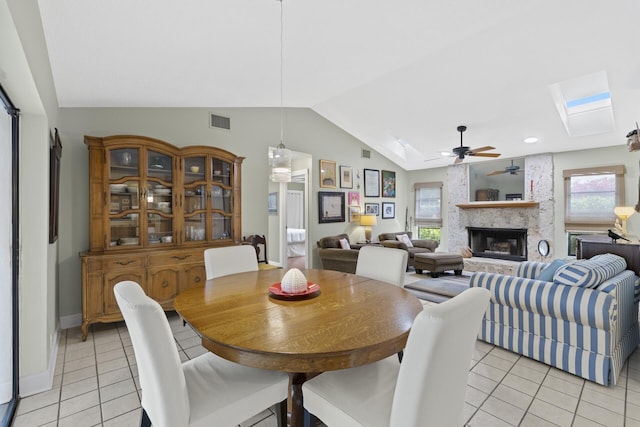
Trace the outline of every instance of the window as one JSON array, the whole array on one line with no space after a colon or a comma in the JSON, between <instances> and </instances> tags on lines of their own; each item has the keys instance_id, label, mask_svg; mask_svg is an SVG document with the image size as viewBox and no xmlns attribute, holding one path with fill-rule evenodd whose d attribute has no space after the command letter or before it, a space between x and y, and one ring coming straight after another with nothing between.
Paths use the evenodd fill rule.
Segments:
<instances>
[{"instance_id":1,"label":"window","mask_svg":"<svg viewBox=\"0 0 640 427\"><path fill-rule=\"evenodd\" d=\"M605 230L613 225L615 220L614 207L624 205L624 176L625 170L623 165L614 166L567 170L563 171L565 195L565 230L573 231Z\"/></svg>"},{"instance_id":2,"label":"window","mask_svg":"<svg viewBox=\"0 0 640 427\"><path fill-rule=\"evenodd\" d=\"M440 228L442 225L441 202L442 196L442 182L429 182L425 183L414 183L415 197L415 212L414 214L415 222L418 227L423 226L427 228Z\"/></svg>"},{"instance_id":3,"label":"window","mask_svg":"<svg viewBox=\"0 0 640 427\"><path fill-rule=\"evenodd\" d=\"M418 239L427 239L434 240L440 242L441 238L441 229L439 228L422 227L418 226Z\"/></svg>"}]
</instances>

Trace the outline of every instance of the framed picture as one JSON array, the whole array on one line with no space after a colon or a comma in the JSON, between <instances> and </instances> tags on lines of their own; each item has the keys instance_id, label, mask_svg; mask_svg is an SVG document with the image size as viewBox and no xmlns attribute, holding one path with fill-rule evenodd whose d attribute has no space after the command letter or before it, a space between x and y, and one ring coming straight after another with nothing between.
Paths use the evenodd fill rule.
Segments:
<instances>
[{"instance_id":1,"label":"framed picture","mask_svg":"<svg viewBox=\"0 0 640 427\"><path fill-rule=\"evenodd\" d=\"M372 215L379 216L379 203L365 203L365 214L368 215Z\"/></svg>"},{"instance_id":2,"label":"framed picture","mask_svg":"<svg viewBox=\"0 0 640 427\"><path fill-rule=\"evenodd\" d=\"M359 192L348 192L348 204L352 206L355 205L359 206L360 204L360 196Z\"/></svg>"},{"instance_id":3,"label":"framed picture","mask_svg":"<svg viewBox=\"0 0 640 427\"><path fill-rule=\"evenodd\" d=\"M337 188L336 180L337 176L336 169L336 162L327 160L320 160L320 187L325 188Z\"/></svg>"},{"instance_id":4,"label":"framed picture","mask_svg":"<svg viewBox=\"0 0 640 427\"><path fill-rule=\"evenodd\" d=\"M343 166L341 165L339 169L340 171L340 187L343 188L347 188L352 189L353 187L353 168L349 166Z\"/></svg>"},{"instance_id":5,"label":"framed picture","mask_svg":"<svg viewBox=\"0 0 640 427\"><path fill-rule=\"evenodd\" d=\"M380 197L380 185L379 187L380 179L380 174L379 170L364 169L364 197Z\"/></svg>"},{"instance_id":6,"label":"framed picture","mask_svg":"<svg viewBox=\"0 0 640 427\"><path fill-rule=\"evenodd\" d=\"M272 192L268 194L268 201L267 206L268 204L268 215L277 215L277 197L278 193L276 192Z\"/></svg>"},{"instance_id":7,"label":"framed picture","mask_svg":"<svg viewBox=\"0 0 640 427\"><path fill-rule=\"evenodd\" d=\"M349 206L348 211L349 209L349 222L352 223L359 223L361 214L361 210L359 206Z\"/></svg>"},{"instance_id":8,"label":"framed picture","mask_svg":"<svg viewBox=\"0 0 640 427\"><path fill-rule=\"evenodd\" d=\"M508 200L517 201L522 200L522 194L520 193L511 193L505 195L506 200Z\"/></svg>"},{"instance_id":9,"label":"framed picture","mask_svg":"<svg viewBox=\"0 0 640 427\"><path fill-rule=\"evenodd\" d=\"M393 202L383 202L382 205L382 218L384 219L388 219L395 218L395 203Z\"/></svg>"},{"instance_id":10,"label":"framed picture","mask_svg":"<svg viewBox=\"0 0 640 427\"><path fill-rule=\"evenodd\" d=\"M60 166L62 154L62 146L57 128L56 127L53 137L52 145L50 149L50 177L49 224L49 243L54 243L58 237L59 199L60 177Z\"/></svg>"},{"instance_id":11,"label":"framed picture","mask_svg":"<svg viewBox=\"0 0 640 427\"><path fill-rule=\"evenodd\" d=\"M345 192L318 192L319 223L345 222Z\"/></svg>"},{"instance_id":12,"label":"framed picture","mask_svg":"<svg viewBox=\"0 0 640 427\"><path fill-rule=\"evenodd\" d=\"M382 197L396 197L396 173L393 171L388 171L382 170Z\"/></svg>"}]
</instances>

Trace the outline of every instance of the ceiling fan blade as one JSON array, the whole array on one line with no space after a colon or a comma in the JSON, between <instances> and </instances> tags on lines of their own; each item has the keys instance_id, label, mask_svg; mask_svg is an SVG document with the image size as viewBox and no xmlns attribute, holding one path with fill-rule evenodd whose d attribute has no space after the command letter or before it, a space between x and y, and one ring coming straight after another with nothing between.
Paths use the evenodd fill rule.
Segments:
<instances>
[{"instance_id":1,"label":"ceiling fan blade","mask_svg":"<svg viewBox=\"0 0 640 427\"><path fill-rule=\"evenodd\" d=\"M459 157L457 157L454 162L454 165L457 164L461 163L463 159Z\"/></svg>"},{"instance_id":2,"label":"ceiling fan blade","mask_svg":"<svg viewBox=\"0 0 640 427\"><path fill-rule=\"evenodd\" d=\"M486 174L486 176L491 176L501 174L503 174L507 172L506 170L503 170L499 171L493 171L489 173Z\"/></svg>"},{"instance_id":3,"label":"ceiling fan blade","mask_svg":"<svg viewBox=\"0 0 640 427\"><path fill-rule=\"evenodd\" d=\"M469 153L475 153L495 149L495 147L489 146L483 146L485 147L474 148L469 150Z\"/></svg>"},{"instance_id":4,"label":"ceiling fan blade","mask_svg":"<svg viewBox=\"0 0 640 427\"><path fill-rule=\"evenodd\" d=\"M469 153L466 155L481 157L498 157L502 154L498 153Z\"/></svg>"}]
</instances>

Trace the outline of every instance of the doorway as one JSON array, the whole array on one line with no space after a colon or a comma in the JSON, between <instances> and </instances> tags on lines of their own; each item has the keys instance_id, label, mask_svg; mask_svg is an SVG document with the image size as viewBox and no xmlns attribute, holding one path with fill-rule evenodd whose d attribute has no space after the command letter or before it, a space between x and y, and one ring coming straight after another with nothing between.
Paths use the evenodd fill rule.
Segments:
<instances>
[{"instance_id":1,"label":"doorway","mask_svg":"<svg viewBox=\"0 0 640 427\"><path fill-rule=\"evenodd\" d=\"M308 169L305 169L292 172L292 178L291 182L287 184L286 193L286 214L285 222L286 226L286 266L289 268L296 268L300 269L307 268L308 264L308 255L309 251L308 244Z\"/></svg>"}]
</instances>

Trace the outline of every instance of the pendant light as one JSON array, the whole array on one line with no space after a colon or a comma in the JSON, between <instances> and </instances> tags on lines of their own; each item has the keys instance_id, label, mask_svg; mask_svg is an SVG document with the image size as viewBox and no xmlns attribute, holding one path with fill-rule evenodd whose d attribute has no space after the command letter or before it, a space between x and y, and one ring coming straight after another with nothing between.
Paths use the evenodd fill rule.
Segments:
<instances>
[{"instance_id":1,"label":"pendant light","mask_svg":"<svg viewBox=\"0 0 640 427\"><path fill-rule=\"evenodd\" d=\"M274 182L291 182L291 157L290 150L286 149L284 142L284 127L283 104L283 0L276 0L280 2L280 143L273 151L271 157L271 180Z\"/></svg>"}]
</instances>

